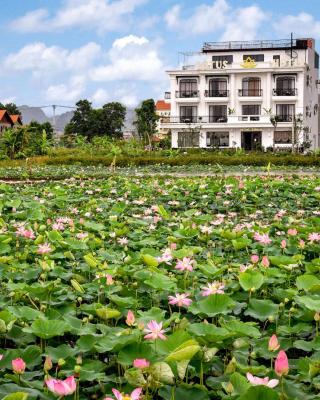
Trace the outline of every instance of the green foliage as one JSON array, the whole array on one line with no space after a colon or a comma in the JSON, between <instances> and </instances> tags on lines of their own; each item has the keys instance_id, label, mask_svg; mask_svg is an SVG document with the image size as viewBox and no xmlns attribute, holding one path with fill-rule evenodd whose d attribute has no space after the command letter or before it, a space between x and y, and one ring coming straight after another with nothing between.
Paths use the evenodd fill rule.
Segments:
<instances>
[{"instance_id":1,"label":"green foliage","mask_svg":"<svg viewBox=\"0 0 320 400\"><path fill-rule=\"evenodd\" d=\"M111 138L121 138L126 114L126 109L120 102L113 102L105 104L101 109L94 109L91 102L87 100L81 100L76 104L77 108L69 124L65 128L65 142L73 136L82 136L87 138L91 141L95 136L107 136Z\"/></svg>"},{"instance_id":2,"label":"green foliage","mask_svg":"<svg viewBox=\"0 0 320 400\"><path fill-rule=\"evenodd\" d=\"M153 99L148 99L143 101L139 107L135 109L136 115L136 119L135 124L137 128L139 136L143 140L145 144L149 145L151 150L152 145L151 141L153 136L156 132L156 124L159 117L157 117L155 104Z\"/></svg>"}]
</instances>

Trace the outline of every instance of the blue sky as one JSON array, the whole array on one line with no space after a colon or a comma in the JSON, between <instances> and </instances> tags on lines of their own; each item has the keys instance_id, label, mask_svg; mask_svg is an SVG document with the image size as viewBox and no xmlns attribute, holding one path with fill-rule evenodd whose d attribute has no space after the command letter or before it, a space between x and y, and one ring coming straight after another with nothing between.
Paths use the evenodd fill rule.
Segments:
<instances>
[{"instance_id":1,"label":"blue sky","mask_svg":"<svg viewBox=\"0 0 320 400\"><path fill-rule=\"evenodd\" d=\"M120 101L132 108L143 98L161 98L169 86L165 71L178 65L178 52L198 50L205 41L286 38L293 32L296 37L302 36L315 37L320 42L320 0L255 0L109 0L6 0L1 2L2 22L0 29L2 37L1 67L2 83L0 93L0 101L13 101L20 105L25 104L39 106L50 104L72 105L81 98L88 98L97 106L109 101Z\"/></svg>"}]
</instances>

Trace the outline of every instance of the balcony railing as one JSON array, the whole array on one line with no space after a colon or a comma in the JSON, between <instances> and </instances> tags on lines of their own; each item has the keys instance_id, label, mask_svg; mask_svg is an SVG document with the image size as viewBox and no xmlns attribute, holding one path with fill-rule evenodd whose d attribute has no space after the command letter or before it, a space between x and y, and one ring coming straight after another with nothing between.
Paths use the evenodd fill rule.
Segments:
<instances>
[{"instance_id":1,"label":"balcony railing","mask_svg":"<svg viewBox=\"0 0 320 400\"><path fill-rule=\"evenodd\" d=\"M178 98L195 98L199 97L199 91L197 90L192 90L190 91L176 91L175 95L177 99Z\"/></svg>"},{"instance_id":2,"label":"balcony railing","mask_svg":"<svg viewBox=\"0 0 320 400\"><path fill-rule=\"evenodd\" d=\"M273 96L295 96L299 93L298 92L296 88L291 88L285 89L279 88L281 89L273 89Z\"/></svg>"},{"instance_id":3,"label":"balcony railing","mask_svg":"<svg viewBox=\"0 0 320 400\"><path fill-rule=\"evenodd\" d=\"M229 95L229 90L205 90L205 97L228 97Z\"/></svg>"},{"instance_id":4,"label":"balcony railing","mask_svg":"<svg viewBox=\"0 0 320 400\"><path fill-rule=\"evenodd\" d=\"M238 94L242 97L261 97L263 92L262 89L239 89Z\"/></svg>"},{"instance_id":5,"label":"balcony railing","mask_svg":"<svg viewBox=\"0 0 320 400\"><path fill-rule=\"evenodd\" d=\"M277 115L276 117L278 122L292 122L294 117L293 115Z\"/></svg>"},{"instance_id":6,"label":"balcony railing","mask_svg":"<svg viewBox=\"0 0 320 400\"><path fill-rule=\"evenodd\" d=\"M165 99L171 99L171 92L165 92Z\"/></svg>"},{"instance_id":7,"label":"balcony railing","mask_svg":"<svg viewBox=\"0 0 320 400\"><path fill-rule=\"evenodd\" d=\"M160 123L167 124L196 124L201 126L203 124L221 124L225 123L236 124L249 123L247 124L258 122L265 124L271 124L269 116L265 115L261 116L262 115L236 115L232 114L227 116L226 115L216 116L178 116L164 117L160 119Z\"/></svg>"}]
</instances>

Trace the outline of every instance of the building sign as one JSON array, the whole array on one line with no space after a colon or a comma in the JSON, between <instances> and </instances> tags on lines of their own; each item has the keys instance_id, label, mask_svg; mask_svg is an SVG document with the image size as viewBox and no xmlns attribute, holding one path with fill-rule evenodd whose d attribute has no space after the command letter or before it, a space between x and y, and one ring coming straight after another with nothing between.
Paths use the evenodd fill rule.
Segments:
<instances>
[{"instance_id":1,"label":"building sign","mask_svg":"<svg viewBox=\"0 0 320 400\"><path fill-rule=\"evenodd\" d=\"M246 69L255 68L257 67L256 61L255 63L255 60L250 57L247 57L245 61L241 64L240 64L242 68L248 68Z\"/></svg>"},{"instance_id":2,"label":"building sign","mask_svg":"<svg viewBox=\"0 0 320 400\"><path fill-rule=\"evenodd\" d=\"M274 59L273 62L272 66L275 68L299 67L303 67L305 65L296 59L292 59L286 60Z\"/></svg>"},{"instance_id":3,"label":"building sign","mask_svg":"<svg viewBox=\"0 0 320 400\"><path fill-rule=\"evenodd\" d=\"M213 69L223 69L227 68L229 63L228 62L227 60L222 60L224 61L212 61L212 65Z\"/></svg>"}]
</instances>

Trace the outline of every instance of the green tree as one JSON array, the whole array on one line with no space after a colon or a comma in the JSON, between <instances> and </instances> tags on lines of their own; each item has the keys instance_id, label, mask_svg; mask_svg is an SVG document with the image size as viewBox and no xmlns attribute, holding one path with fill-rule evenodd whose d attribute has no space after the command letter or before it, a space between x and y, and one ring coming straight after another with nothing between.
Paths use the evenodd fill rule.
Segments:
<instances>
[{"instance_id":1,"label":"green tree","mask_svg":"<svg viewBox=\"0 0 320 400\"><path fill-rule=\"evenodd\" d=\"M92 103L87 100L81 100L76 103L76 110L69 124L65 128L65 135L70 135L72 134L77 135L82 135L91 138L94 134L94 112L92 107Z\"/></svg>"},{"instance_id":2,"label":"green tree","mask_svg":"<svg viewBox=\"0 0 320 400\"><path fill-rule=\"evenodd\" d=\"M94 136L107 136L113 138L118 138L122 137L122 129L125 121L126 109L121 103L115 102L105 104L101 109L93 109L91 103L87 100L81 100L76 104L77 108L72 119L65 129L65 136L80 135L85 137L91 141Z\"/></svg>"},{"instance_id":3,"label":"green tree","mask_svg":"<svg viewBox=\"0 0 320 400\"><path fill-rule=\"evenodd\" d=\"M108 136L115 138L120 138L123 136L122 129L124 125L126 114L126 107L121 104L122 103L116 102L111 102L104 105L102 109L102 113L101 116L103 124L107 130L106 132Z\"/></svg>"},{"instance_id":4,"label":"green tree","mask_svg":"<svg viewBox=\"0 0 320 400\"><path fill-rule=\"evenodd\" d=\"M4 105L5 104L0 103L0 108L1 110L6 109L9 114L12 115L21 115L21 111L18 108L15 103L8 103Z\"/></svg>"},{"instance_id":5,"label":"green tree","mask_svg":"<svg viewBox=\"0 0 320 400\"><path fill-rule=\"evenodd\" d=\"M54 139L53 138L54 130L52 124L49 122L42 123L42 124L36 121L31 121L29 125L30 129L34 131L34 132L41 133L42 135L43 131L45 131L47 139L50 140Z\"/></svg>"},{"instance_id":6,"label":"green tree","mask_svg":"<svg viewBox=\"0 0 320 400\"><path fill-rule=\"evenodd\" d=\"M156 132L156 125L159 118L156 113L155 103L153 99L147 99L142 102L140 107L135 109L136 115L136 120L134 123L137 127L138 133L145 143L147 143L151 147L151 141L152 137Z\"/></svg>"}]
</instances>

